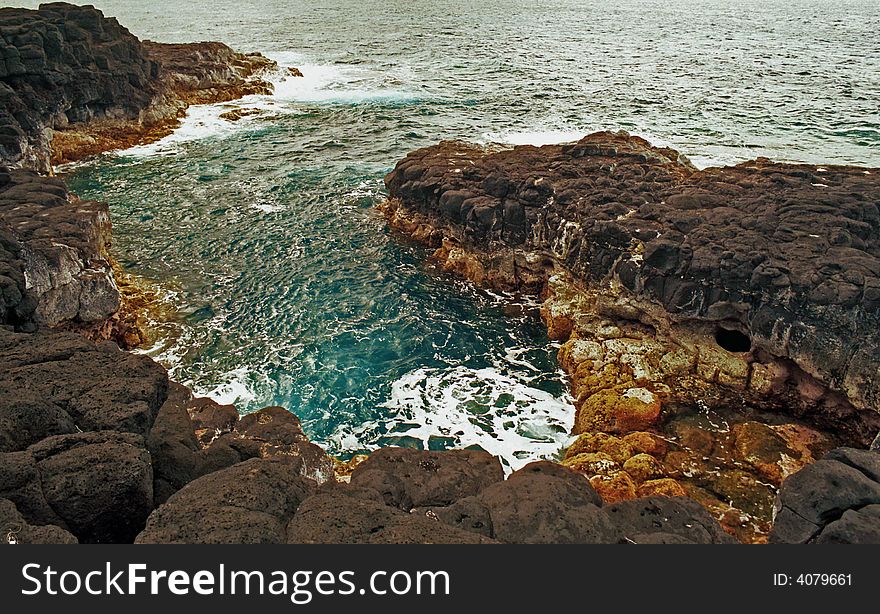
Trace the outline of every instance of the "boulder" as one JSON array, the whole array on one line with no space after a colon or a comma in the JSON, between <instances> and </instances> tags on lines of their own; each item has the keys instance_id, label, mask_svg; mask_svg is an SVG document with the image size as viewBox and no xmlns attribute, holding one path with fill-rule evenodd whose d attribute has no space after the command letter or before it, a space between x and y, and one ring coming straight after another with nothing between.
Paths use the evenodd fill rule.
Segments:
<instances>
[{"instance_id":1,"label":"boulder","mask_svg":"<svg viewBox=\"0 0 880 614\"><path fill-rule=\"evenodd\" d=\"M605 510L613 523L622 531L628 541L635 543L696 543L700 544L723 543L737 543L736 539L724 532L721 526L702 505L686 497L651 496L608 505Z\"/></svg>"},{"instance_id":2,"label":"boulder","mask_svg":"<svg viewBox=\"0 0 880 614\"><path fill-rule=\"evenodd\" d=\"M48 172L53 163L73 160L126 144L131 145L145 135L175 121L188 104L224 101L255 93L271 93L271 84L260 78L278 65L259 54L239 54L220 42L165 44L138 40L127 29L92 6L78 6L61 2L40 5L39 9L0 8L0 116L0 161Z\"/></svg>"},{"instance_id":3,"label":"boulder","mask_svg":"<svg viewBox=\"0 0 880 614\"><path fill-rule=\"evenodd\" d=\"M547 461L532 462L510 475L506 481L494 483L481 491L477 499L490 513L494 538L507 543L619 543L623 536L602 508L601 500L584 475Z\"/></svg>"},{"instance_id":4,"label":"boulder","mask_svg":"<svg viewBox=\"0 0 880 614\"><path fill-rule=\"evenodd\" d=\"M789 476L783 483L776 497L774 522L769 537L770 543L809 543L820 539L824 542L839 540L856 539L856 535L865 535L865 539L870 541L871 531L865 532L860 528L870 524L872 520L871 511L862 516L861 510L880 504L880 481L876 480L879 454L873 451L839 448L828 453L820 460ZM830 528L829 534L822 539L826 528Z\"/></svg>"},{"instance_id":5,"label":"boulder","mask_svg":"<svg viewBox=\"0 0 880 614\"><path fill-rule=\"evenodd\" d=\"M43 495L50 508L63 520L65 525L82 543L130 543L142 528L147 517L153 508L153 477L149 454L141 437L133 434L110 431L101 431L49 437L28 449L35 462Z\"/></svg>"},{"instance_id":6,"label":"boulder","mask_svg":"<svg viewBox=\"0 0 880 614\"><path fill-rule=\"evenodd\" d=\"M349 496L344 488L336 488L330 491L318 494L306 500L299 508L287 527L288 543L307 544L362 543L385 544L414 543L488 543L493 541L482 535L456 528L424 514L412 514L370 499Z\"/></svg>"},{"instance_id":7,"label":"boulder","mask_svg":"<svg viewBox=\"0 0 880 614\"><path fill-rule=\"evenodd\" d=\"M840 518L827 524L815 540L819 544L880 544L880 505L872 504L857 510L846 510Z\"/></svg>"},{"instance_id":8,"label":"boulder","mask_svg":"<svg viewBox=\"0 0 880 614\"><path fill-rule=\"evenodd\" d=\"M443 506L448 505L459 499L475 495L489 485L503 480L504 474L499 459L485 452L473 450L425 451L401 448L384 448L374 452L352 472L351 482L353 486L373 488L388 495L387 502L408 511L411 507Z\"/></svg>"},{"instance_id":9,"label":"boulder","mask_svg":"<svg viewBox=\"0 0 880 614\"><path fill-rule=\"evenodd\" d=\"M174 494L151 514L143 531L137 536L136 543L285 543L288 522L302 502L314 492L315 484L300 475L301 460L295 457L277 457L265 459L250 459L223 470L214 472L192 481Z\"/></svg>"},{"instance_id":10,"label":"boulder","mask_svg":"<svg viewBox=\"0 0 880 614\"><path fill-rule=\"evenodd\" d=\"M435 518L453 527L488 537L493 537L494 533L490 509L480 501L478 497L466 497L456 501L449 506L441 507L420 508L413 511L413 513L422 513L431 518Z\"/></svg>"}]
</instances>

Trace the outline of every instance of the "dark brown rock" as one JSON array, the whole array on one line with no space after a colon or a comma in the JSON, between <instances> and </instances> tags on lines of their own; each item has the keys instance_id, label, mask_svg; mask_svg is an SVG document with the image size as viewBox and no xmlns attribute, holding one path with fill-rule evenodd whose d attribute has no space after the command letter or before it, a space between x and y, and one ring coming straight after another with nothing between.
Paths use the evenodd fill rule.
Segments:
<instances>
[{"instance_id":1,"label":"dark brown rock","mask_svg":"<svg viewBox=\"0 0 880 614\"><path fill-rule=\"evenodd\" d=\"M66 526L82 543L130 543L141 529L153 506L153 477L149 454L145 449L143 439L135 434L104 431L49 437L28 449L35 460L44 497L52 510L63 519Z\"/></svg>"},{"instance_id":2,"label":"dark brown rock","mask_svg":"<svg viewBox=\"0 0 880 614\"><path fill-rule=\"evenodd\" d=\"M67 528L63 519L56 514L47 501L42 489L42 485L36 462L31 452L24 451L0 454L0 498L5 498L12 501L28 522L39 525L52 524Z\"/></svg>"},{"instance_id":3,"label":"dark brown rock","mask_svg":"<svg viewBox=\"0 0 880 614\"><path fill-rule=\"evenodd\" d=\"M880 505L872 504L857 510L846 510L841 517L825 526L814 542L820 544L880 544Z\"/></svg>"},{"instance_id":4,"label":"dark brown rock","mask_svg":"<svg viewBox=\"0 0 880 614\"><path fill-rule=\"evenodd\" d=\"M414 512L420 511L430 517L434 517L451 526L491 538L494 534L491 514L488 508L476 497L467 497L460 499L448 506L442 507L423 508Z\"/></svg>"},{"instance_id":5,"label":"dark brown rock","mask_svg":"<svg viewBox=\"0 0 880 614\"><path fill-rule=\"evenodd\" d=\"M112 430L147 435L167 394L168 378L163 368L146 357L122 352L112 344L96 345L79 335L71 333L49 332L33 334L12 333L0 329L0 353L6 369L0 374L0 438L6 450L20 450L48 435L95 430Z\"/></svg>"},{"instance_id":6,"label":"dark brown rock","mask_svg":"<svg viewBox=\"0 0 880 614\"><path fill-rule=\"evenodd\" d=\"M388 496L386 502L408 511L411 507L442 506L448 505L462 498L475 495L486 487L503 479L503 470L498 459L483 451L461 450L440 452L415 450L402 448L385 448L374 452L353 471L351 479L352 486L371 487Z\"/></svg>"},{"instance_id":7,"label":"dark brown rock","mask_svg":"<svg viewBox=\"0 0 880 614\"><path fill-rule=\"evenodd\" d=\"M9 544L78 544L76 537L62 528L54 525L33 525L27 522L17 509L14 503L7 499L0 499L0 545Z\"/></svg>"},{"instance_id":8,"label":"dark brown rock","mask_svg":"<svg viewBox=\"0 0 880 614\"><path fill-rule=\"evenodd\" d=\"M308 544L359 543L487 543L493 541L481 535L455 528L423 514L411 514L373 500L349 496L344 489L336 489L310 497L302 504L288 525L287 532L288 543Z\"/></svg>"},{"instance_id":9,"label":"dark brown rock","mask_svg":"<svg viewBox=\"0 0 880 614\"><path fill-rule=\"evenodd\" d=\"M636 543L673 543L682 542L703 544L718 543L737 543L736 539L724 532L721 526L702 505L687 497L665 497L656 496L615 503L604 508L612 521L618 526L629 541Z\"/></svg>"},{"instance_id":10,"label":"dark brown rock","mask_svg":"<svg viewBox=\"0 0 880 614\"><path fill-rule=\"evenodd\" d=\"M578 473L546 461L530 464L514 473L504 482L498 482L482 490L478 496L479 502L489 510L495 539L509 543L619 543L623 536L602 508L600 499L586 478Z\"/></svg>"},{"instance_id":11,"label":"dark brown rock","mask_svg":"<svg viewBox=\"0 0 880 614\"><path fill-rule=\"evenodd\" d=\"M285 543L287 523L301 503L314 491L315 484L300 475L301 459L289 457L278 457L269 459L251 459L229 468L206 475L188 484L173 495L150 515L145 528L137 538L137 543Z\"/></svg>"},{"instance_id":12,"label":"dark brown rock","mask_svg":"<svg viewBox=\"0 0 880 614\"><path fill-rule=\"evenodd\" d=\"M782 484L775 503L776 512L769 540L774 543L808 543L814 541L829 525L841 520L824 541L832 541L836 530L853 535L849 529L844 530L845 525L862 524L870 519L869 515L863 518L850 514L844 522L843 517L850 510L857 512L864 507L880 504L880 483L869 476L876 460L868 455L879 456L875 452L844 449L836 449L822 459L789 476ZM854 465L869 467L867 473Z\"/></svg>"},{"instance_id":13,"label":"dark brown rock","mask_svg":"<svg viewBox=\"0 0 880 614\"><path fill-rule=\"evenodd\" d=\"M193 426L200 443L206 445L219 436L232 430L239 419L239 413L233 405L221 405L208 398L199 398L191 401L187 407Z\"/></svg>"}]
</instances>

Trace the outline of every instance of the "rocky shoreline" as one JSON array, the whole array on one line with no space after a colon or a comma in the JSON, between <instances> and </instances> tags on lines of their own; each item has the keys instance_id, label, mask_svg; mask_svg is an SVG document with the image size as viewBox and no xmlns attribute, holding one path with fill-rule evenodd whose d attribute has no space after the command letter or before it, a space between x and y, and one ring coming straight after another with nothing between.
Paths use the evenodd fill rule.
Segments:
<instances>
[{"instance_id":1,"label":"rocky shoreline","mask_svg":"<svg viewBox=\"0 0 880 614\"><path fill-rule=\"evenodd\" d=\"M794 250L784 266L763 264L761 276L731 274L741 254L721 252L707 239L744 215L709 197L721 183L734 194L737 181L707 179L674 153L623 135L595 135L574 146L488 150L450 142L412 154L389 175L386 212L394 226L433 246L447 269L501 289L540 293L551 337L564 341L561 357L578 400L577 440L562 463L535 462L505 478L499 460L480 450L432 451L386 448L342 467L308 439L291 411L272 406L242 417L234 407L195 397L149 357L121 350L138 339L110 254L111 228L107 206L72 196L60 179L44 176L52 164L151 139L170 129L188 104L228 100L269 87L262 77L272 64L260 55L242 55L217 42L178 46L142 42L93 8L54 3L33 11L2 8L0 86L0 523L0 543L729 543L768 532L736 518L734 502L687 480L696 452L729 448L730 461L748 469L728 494L748 492L760 476L777 508L770 540L790 543L879 541L880 454L838 444L865 445L877 428L876 328L877 177L833 166L822 172L831 204L813 200L795 211L815 214L803 222L827 241L829 271L817 266L814 252ZM701 427L684 419L697 399L720 411L735 401L784 420L742 420L725 441ZM802 203L801 193L779 196L813 171L757 161L750 188L779 207ZM757 250L767 250L767 228L799 231L770 221L753 227ZM705 240L702 268L678 269L688 240L691 260ZM725 271L723 292L692 280L713 270ZM687 189L670 212L662 207L683 184ZM662 429L669 415L680 417L678 429ZM785 334L765 321L773 316L787 325ZM677 452L681 475L668 471Z\"/></svg>"},{"instance_id":2,"label":"rocky shoreline","mask_svg":"<svg viewBox=\"0 0 880 614\"><path fill-rule=\"evenodd\" d=\"M706 506L728 531L745 541L762 541L770 530L786 479L841 444L868 448L879 431L880 333L880 242L880 169L782 164L764 160L699 171L674 149L658 148L629 134L602 132L568 145L506 148L447 141L409 154L385 179L390 199L380 207L393 227L435 250L432 257L444 270L498 290L538 295L544 300L541 313L551 338L561 342L560 363L570 376L576 411L574 434L581 434L561 463L584 474L605 499L615 501L655 494L688 495Z\"/></svg>"},{"instance_id":3,"label":"rocky shoreline","mask_svg":"<svg viewBox=\"0 0 880 614\"><path fill-rule=\"evenodd\" d=\"M167 44L139 40L113 18L107 18L95 8L59 3L41 4L39 10L0 8L0 158L10 166L50 172L53 165L79 160L103 152L158 140L174 131L189 105L230 101L249 94L271 94L273 86L266 79L278 64L257 53L241 54L218 42Z\"/></svg>"}]
</instances>

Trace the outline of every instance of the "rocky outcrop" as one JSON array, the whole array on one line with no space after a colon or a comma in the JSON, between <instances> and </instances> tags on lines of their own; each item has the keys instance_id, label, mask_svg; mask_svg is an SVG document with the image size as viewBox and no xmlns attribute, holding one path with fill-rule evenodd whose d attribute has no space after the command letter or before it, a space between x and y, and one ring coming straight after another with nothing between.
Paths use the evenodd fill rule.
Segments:
<instances>
[{"instance_id":1,"label":"rocky outcrop","mask_svg":"<svg viewBox=\"0 0 880 614\"><path fill-rule=\"evenodd\" d=\"M259 54L239 54L219 42L172 45L140 41L114 19L106 17L94 7L49 2L36 10L0 8L0 161L12 166L48 171L52 164L75 160L104 151L159 138L171 132L189 104L226 101L252 93L271 93L271 85L261 78L277 65Z\"/></svg>"},{"instance_id":2,"label":"rocky outcrop","mask_svg":"<svg viewBox=\"0 0 880 614\"><path fill-rule=\"evenodd\" d=\"M431 452L406 449L384 449L373 454L355 470L349 483L330 480L316 492L293 468L266 464L280 459L248 461L199 479L186 486L152 514L138 543L196 542L201 543L257 542L280 543L541 543L619 543L624 535L601 508L602 501L582 475L548 462L534 463L504 480L500 461L484 452L468 451ZM724 534L719 525L709 518L718 536Z\"/></svg>"},{"instance_id":3,"label":"rocky outcrop","mask_svg":"<svg viewBox=\"0 0 880 614\"><path fill-rule=\"evenodd\" d=\"M53 165L160 138L175 128L189 105L233 100L249 94L272 92L272 85L264 79L278 65L259 54L239 54L221 43L164 44L138 40L114 19L106 17L94 7L51 2L36 10L0 8L0 324L10 324L18 330L30 331L41 326L74 329L94 339L112 339L129 348L144 340L133 305L138 302L124 276L115 279L110 254L110 222L106 204L77 200L61 182L18 169L50 172Z\"/></svg>"},{"instance_id":4,"label":"rocky outcrop","mask_svg":"<svg viewBox=\"0 0 880 614\"><path fill-rule=\"evenodd\" d=\"M767 532L775 490L785 477L814 461L839 441L867 447L880 427L880 170L849 167L781 164L762 159L732 167L697 170L682 155L627 134L602 132L565 145L505 148L448 141L411 153L385 178L390 197L381 207L393 227L434 248L433 258L445 270L497 289L541 295L541 313L551 338L561 342L560 364L569 373L576 410L574 433L584 435L564 463L586 475L610 501L657 494L694 496L745 540ZM641 449L632 438L653 439L664 441L653 450Z\"/></svg>"},{"instance_id":5,"label":"rocky outcrop","mask_svg":"<svg viewBox=\"0 0 880 614\"><path fill-rule=\"evenodd\" d=\"M620 331L599 331L603 319L643 326L654 340L676 342L682 369L702 371L705 379L765 398L776 395L791 409L868 444L880 425L880 359L876 350L880 341L880 170L846 167L779 164L764 160L698 171L673 150L657 148L624 133L596 133L575 144L498 150L449 141L409 154L385 179L392 201L385 208L396 225L437 246L447 268L461 268L469 277L509 290L543 291L552 275L568 272L584 305L570 317L584 319L598 341L620 338ZM565 339L576 323L553 312L553 335ZM691 365L692 345L716 350ZM615 349L598 348L597 361Z\"/></svg>"},{"instance_id":6,"label":"rocky outcrop","mask_svg":"<svg viewBox=\"0 0 880 614\"><path fill-rule=\"evenodd\" d=\"M0 447L0 542L16 543L725 543L767 532L772 497L776 497L772 542L877 542L880 475L876 453L841 447L819 459L836 438L780 416L782 411L864 444L877 428L877 185L873 170L753 163L699 172L672 150L654 148L636 137L603 133L569 146L505 150L448 143L412 154L387 179L392 198L384 207L394 225L435 246L444 268L502 289L544 293L542 313L552 337L563 342L559 358L572 377L579 437L560 464L535 462L505 478L499 460L483 452L386 449L345 464L335 462L305 436L298 419L285 408L268 407L241 418L235 408L196 397L147 357L123 352L108 337L126 344L120 294L109 254L110 228L106 205L78 200L59 181L19 169L0 169ZM240 55L220 43L173 45L142 42L92 8L56 3L32 11L0 8L0 161L46 171L52 164L165 135L189 104L221 101L270 90L261 77L275 66L260 55Z\"/></svg>"},{"instance_id":7,"label":"rocky outcrop","mask_svg":"<svg viewBox=\"0 0 880 614\"><path fill-rule=\"evenodd\" d=\"M460 499L478 494L483 488L504 479L504 472L498 459L484 452L472 450L455 450L448 453L427 451L423 452L402 448L385 448L372 453L369 458L355 469L350 478L350 485L361 488L371 488L381 493L384 503L407 510L418 507L447 506Z\"/></svg>"},{"instance_id":8,"label":"rocky outcrop","mask_svg":"<svg viewBox=\"0 0 880 614\"><path fill-rule=\"evenodd\" d=\"M119 315L122 299L114 277L109 254L111 240L109 212L106 204L81 200L69 193L62 180L40 176L31 171L0 168L0 324L11 325L17 330L32 331L39 327L64 327L77 330L97 339L121 336L132 324Z\"/></svg>"},{"instance_id":9,"label":"rocky outcrop","mask_svg":"<svg viewBox=\"0 0 880 614\"><path fill-rule=\"evenodd\" d=\"M34 333L18 333L0 329L0 433L0 497L15 507L4 506L2 518L18 543L51 539L97 543L130 542L141 532L150 513L189 483L232 467L240 468L250 460L275 459L284 463L286 477L309 491L334 477L332 459L305 437L296 417L281 408L267 408L241 418L233 408L193 397L191 391L169 380L164 369L147 357L122 351L112 342L95 343L76 333L46 330ZM36 530L49 524L59 529Z\"/></svg>"},{"instance_id":10,"label":"rocky outcrop","mask_svg":"<svg viewBox=\"0 0 880 614\"><path fill-rule=\"evenodd\" d=\"M0 329L0 354L4 368L0 376L0 452L16 452L24 450L48 437L74 434L90 431L112 431L130 433L143 438L147 436L167 395L168 379L164 369L149 359L122 351L112 343L95 344L77 334L66 332L10 333Z\"/></svg>"}]
</instances>

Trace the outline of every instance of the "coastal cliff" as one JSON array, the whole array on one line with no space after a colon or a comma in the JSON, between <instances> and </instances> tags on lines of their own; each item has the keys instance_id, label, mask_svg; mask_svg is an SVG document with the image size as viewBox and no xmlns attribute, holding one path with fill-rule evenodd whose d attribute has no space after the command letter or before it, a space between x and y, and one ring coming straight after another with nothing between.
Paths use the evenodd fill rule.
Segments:
<instances>
[{"instance_id":1,"label":"coastal cliff","mask_svg":"<svg viewBox=\"0 0 880 614\"><path fill-rule=\"evenodd\" d=\"M174 130L189 104L221 102L256 93L271 93L272 86L263 78L278 65L260 54L240 54L221 43L165 44L139 40L113 18L107 18L94 7L49 2L36 10L0 8L0 161L10 166L49 172L53 164L73 161L101 152L161 138Z\"/></svg>"},{"instance_id":2,"label":"coastal cliff","mask_svg":"<svg viewBox=\"0 0 880 614\"><path fill-rule=\"evenodd\" d=\"M258 54L240 55L220 43L172 45L140 41L94 8L55 3L36 10L0 9L0 472L0 543L730 543L768 534L773 542L880 542L876 521L880 498L880 454L837 444L865 444L876 430L876 282L877 190L873 170L756 164L699 172L674 152L625 135L593 135L575 146L503 150L448 143L412 154L389 175L386 212L395 226L436 247L442 265L479 283L544 295L543 313L552 337L564 342L561 353L578 402L577 440L562 463L534 462L505 478L500 460L480 450L427 451L389 448L341 464L310 442L290 409L271 406L241 417L235 407L196 397L147 356L127 351L131 322L111 255L111 224L106 204L77 199L58 178L45 176L53 164L166 135L189 104L223 101L270 89L263 77L275 65ZM692 416L693 404L716 411L752 412L725 431L714 431ZM775 245L808 229L826 243ZM788 208L811 216L801 225L785 222ZM701 466L704 456L727 467ZM832 264L816 266L819 251ZM759 221L765 207L776 217Z\"/></svg>"}]
</instances>

